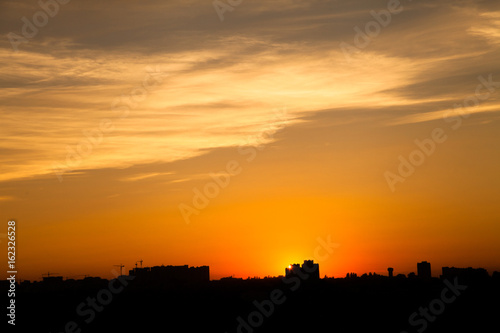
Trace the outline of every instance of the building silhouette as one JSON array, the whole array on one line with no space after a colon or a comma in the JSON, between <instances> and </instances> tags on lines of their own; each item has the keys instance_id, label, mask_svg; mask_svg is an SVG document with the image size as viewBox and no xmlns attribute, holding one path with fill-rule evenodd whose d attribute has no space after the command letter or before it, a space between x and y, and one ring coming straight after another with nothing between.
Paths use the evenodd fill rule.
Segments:
<instances>
[{"instance_id":1,"label":"building silhouette","mask_svg":"<svg viewBox=\"0 0 500 333\"><path fill-rule=\"evenodd\" d=\"M388 274L391 279L393 277L393 273L394 269L391 267L390 267L386 270L388 270Z\"/></svg>"},{"instance_id":2,"label":"building silhouette","mask_svg":"<svg viewBox=\"0 0 500 333\"><path fill-rule=\"evenodd\" d=\"M135 276L138 284L192 284L209 282L210 280L209 266L191 267L187 265L179 266L174 266L170 265L166 266L160 266L137 268L137 267L129 271L129 275Z\"/></svg>"},{"instance_id":3,"label":"building silhouette","mask_svg":"<svg viewBox=\"0 0 500 333\"><path fill-rule=\"evenodd\" d=\"M419 278L430 279L431 277L431 264L426 261L422 261L424 262L417 263L417 275Z\"/></svg>"},{"instance_id":4,"label":"building silhouette","mask_svg":"<svg viewBox=\"0 0 500 333\"><path fill-rule=\"evenodd\" d=\"M299 264L292 264L288 267L285 270L285 276L295 275L304 276L304 274L308 275L312 280L318 280L320 279L319 268L319 264L313 262L315 261L312 260L304 260L302 266Z\"/></svg>"},{"instance_id":5,"label":"building silhouette","mask_svg":"<svg viewBox=\"0 0 500 333\"><path fill-rule=\"evenodd\" d=\"M44 277L43 276L42 281L44 284L51 285L62 284L63 282L63 277L61 276L47 276L49 277Z\"/></svg>"},{"instance_id":6,"label":"building silhouette","mask_svg":"<svg viewBox=\"0 0 500 333\"><path fill-rule=\"evenodd\" d=\"M298 273L300 270L301 269L300 264L292 264L285 268L285 276L287 276L293 273Z\"/></svg>"},{"instance_id":7,"label":"building silhouette","mask_svg":"<svg viewBox=\"0 0 500 333\"><path fill-rule=\"evenodd\" d=\"M482 268L474 268L470 267L466 268L442 267L442 273L441 278L446 279L453 279L454 277L458 277L463 281L467 280L468 281L472 280L485 279L490 277L486 269Z\"/></svg>"}]
</instances>

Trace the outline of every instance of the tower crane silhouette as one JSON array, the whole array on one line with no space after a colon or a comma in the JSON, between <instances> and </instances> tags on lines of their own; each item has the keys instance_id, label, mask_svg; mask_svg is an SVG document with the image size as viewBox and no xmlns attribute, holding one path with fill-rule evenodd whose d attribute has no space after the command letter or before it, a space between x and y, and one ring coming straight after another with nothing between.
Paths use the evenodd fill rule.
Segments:
<instances>
[{"instance_id":1,"label":"tower crane silhouette","mask_svg":"<svg viewBox=\"0 0 500 333\"><path fill-rule=\"evenodd\" d=\"M126 267L122 264L118 265L113 265L116 267L120 267L120 276L123 275L122 272L123 267Z\"/></svg>"}]
</instances>

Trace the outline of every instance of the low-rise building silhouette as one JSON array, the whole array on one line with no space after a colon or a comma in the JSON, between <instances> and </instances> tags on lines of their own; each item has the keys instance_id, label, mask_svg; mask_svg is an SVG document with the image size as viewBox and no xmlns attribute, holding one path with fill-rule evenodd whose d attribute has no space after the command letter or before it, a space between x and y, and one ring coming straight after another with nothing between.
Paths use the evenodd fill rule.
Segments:
<instances>
[{"instance_id":1,"label":"low-rise building silhouette","mask_svg":"<svg viewBox=\"0 0 500 333\"><path fill-rule=\"evenodd\" d=\"M48 284L62 284L63 282L63 277L61 276L49 276L47 277L43 277L42 279L43 283Z\"/></svg>"},{"instance_id":2,"label":"low-rise building silhouette","mask_svg":"<svg viewBox=\"0 0 500 333\"><path fill-rule=\"evenodd\" d=\"M170 265L166 266L160 266L139 268L135 268L129 271L129 275L137 277L137 283L169 284L203 283L211 281L210 280L209 266L191 267L187 265L179 266L174 266Z\"/></svg>"},{"instance_id":3,"label":"low-rise building silhouette","mask_svg":"<svg viewBox=\"0 0 500 333\"><path fill-rule=\"evenodd\" d=\"M463 280L476 280L480 279L489 278L489 275L486 269L482 268L474 268L470 267L466 268L444 267L442 267L442 273L441 278L446 279L453 279L455 276Z\"/></svg>"}]
</instances>

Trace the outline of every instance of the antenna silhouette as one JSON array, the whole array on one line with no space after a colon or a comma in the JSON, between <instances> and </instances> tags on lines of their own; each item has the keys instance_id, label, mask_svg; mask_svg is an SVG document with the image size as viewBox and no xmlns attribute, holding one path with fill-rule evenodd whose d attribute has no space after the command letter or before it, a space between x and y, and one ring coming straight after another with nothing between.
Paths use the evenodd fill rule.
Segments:
<instances>
[{"instance_id":1,"label":"antenna silhouette","mask_svg":"<svg viewBox=\"0 0 500 333\"><path fill-rule=\"evenodd\" d=\"M141 265L141 269L142 267L143 260L141 258L141 260L136 262L135 265L137 270L137 263L140 263Z\"/></svg>"},{"instance_id":2,"label":"antenna silhouette","mask_svg":"<svg viewBox=\"0 0 500 333\"><path fill-rule=\"evenodd\" d=\"M120 267L120 275L123 275L122 272L123 267L126 267L122 264L118 265L112 265L116 267Z\"/></svg>"},{"instance_id":3,"label":"antenna silhouette","mask_svg":"<svg viewBox=\"0 0 500 333\"><path fill-rule=\"evenodd\" d=\"M58 273L53 273L47 272L49 273L42 274L42 277L46 275L48 276L46 277L50 277L51 275L52 273L52 275L56 274L60 274Z\"/></svg>"}]
</instances>

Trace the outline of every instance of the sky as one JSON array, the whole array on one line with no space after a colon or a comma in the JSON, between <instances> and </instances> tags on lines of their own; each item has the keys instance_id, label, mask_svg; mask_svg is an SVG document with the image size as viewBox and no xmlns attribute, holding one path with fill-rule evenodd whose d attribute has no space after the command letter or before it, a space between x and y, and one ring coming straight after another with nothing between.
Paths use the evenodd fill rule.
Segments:
<instances>
[{"instance_id":1,"label":"sky","mask_svg":"<svg viewBox=\"0 0 500 333\"><path fill-rule=\"evenodd\" d=\"M211 278L282 275L287 265L311 258L320 263L320 275L340 277L349 272L387 274L387 267L394 267L395 274L416 271L416 262L431 261L433 276L439 276L442 266L479 267L500 271L500 178L498 172L500 165L500 4L497 0L413 1L324 0L234 1L165 0L1 1L0 6L0 211L0 247L7 252L7 221L16 220L16 262L20 279L40 280L47 271L66 277L88 274L111 278L120 263L131 270L140 259L146 265L210 265Z\"/></svg>"}]
</instances>

